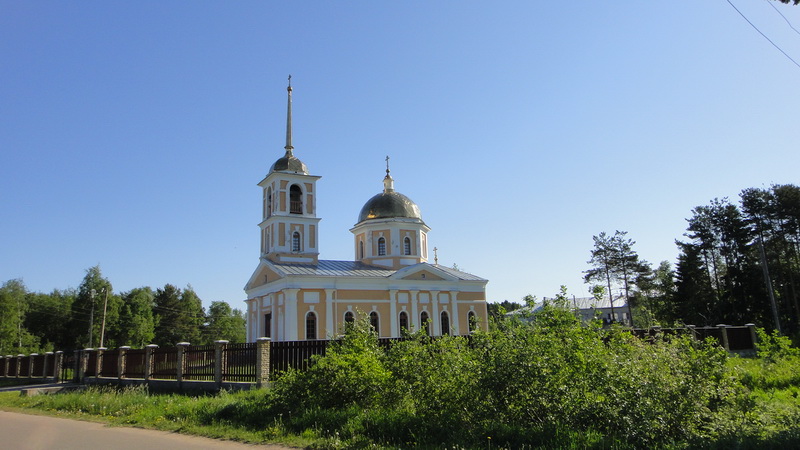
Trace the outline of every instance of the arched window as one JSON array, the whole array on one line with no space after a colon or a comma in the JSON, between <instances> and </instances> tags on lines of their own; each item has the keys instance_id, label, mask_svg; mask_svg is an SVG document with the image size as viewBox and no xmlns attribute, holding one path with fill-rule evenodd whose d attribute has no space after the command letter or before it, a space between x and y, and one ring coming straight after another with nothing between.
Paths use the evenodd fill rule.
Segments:
<instances>
[{"instance_id":1,"label":"arched window","mask_svg":"<svg viewBox=\"0 0 800 450\"><path fill-rule=\"evenodd\" d=\"M411 242L410 238L406 237L404 239L404 255L411 255Z\"/></svg>"},{"instance_id":2,"label":"arched window","mask_svg":"<svg viewBox=\"0 0 800 450\"><path fill-rule=\"evenodd\" d=\"M441 324L441 333L443 336L446 335L450 335L450 325L449 316L447 312L448 311L442 311L440 318Z\"/></svg>"},{"instance_id":3,"label":"arched window","mask_svg":"<svg viewBox=\"0 0 800 450\"><path fill-rule=\"evenodd\" d=\"M386 254L386 242L385 238L381 237L378 240L378 255L381 256L385 256Z\"/></svg>"},{"instance_id":4,"label":"arched window","mask_svg":"<svg viewBox=\"0 0 800 450\"><path fill-rule=\"evenodd\" d=\"M427 312L428 311L422 311L420 315L420 321L422 329L424 329L426 334L430 335L430 329L429 316Z\"/></svg>"},{"instance_id":5,"label":"arched window","mask_svg":"<svg viewBox=\"0 0 800 450\"><path fill-rule=\"evenodd\" d=\"M469 325L469 330L474 332L477 328L477 317L474 311L469 311L467 316Z\"/></svg>"},{"instance_id":6,"label":"arched window","mask_svg":"<svg viewBox=\"0 0 800 450\"><path fill-rule=\"evenodd\" d=\"M316 322L316 316L314 312L309 312L306 316L306 340L313 340L317 339Z\"/></svg>"},{"instance_id":7,"label":"arched window","mask_svg":"<svg viewBox=\"0 0 800 450\"><path fill-rule=\"evenodd\" d=\"M378 336L380 336L379 325L379 317L377 313L378 312L372 311L369 315L370 323L372 327Z\"/></svg>"},{"instance_id":8,"label":"arched window","mask_svg":"<svg viewBox=\"0 0 800 450\"><path fill-rule=\"evenodd\" d=\"M296 231L295 231L292 236L292 251L295 252L300 252L301 250L301 242L300 233Z\"/></svg>"},{"instance_id":9,"label":"arched window","mask_svg":"<svg viewBox=\"0 0 800 450\"><path fill-rule=\"evenodd\" d=\"M409 330L408 318L408 314L405 311L401 311L399 315L399 321L400 329L403 330Z\"/></svg>"},{"instance_id":10,"label":"arched window","mask_svg":"<svg viewBox=\"0 0 800 450\"><path fill-rule=\"evenodd\" d=\"M290 214L303 214L302 193L302 189L297 185L295 184L290 187Z\"/></svg>"},{"instance_id":11,"label":"arched window","mask_svg":"<svg viewBox=\"0 0 800 450\"><path fill-rule=\"evenodd\" d=\"M359 259L363 259L364 257L364 243L363 241L359 241Z\"/></svg>"},{"instance_id":12,"label":"arched window","mask_svg":"<svg viewBox=\"0 0 800 450\"><path fill-rule=\"evenodd\" d=\"M347 311L344 315L344 322L342 328L342 332L346 332L352 328L354 324L355 320L355 316L353 312L351 311Z\"/></svg>"},{"instance_id":13,"label":"arched window","mask_svg":"<svg viewBox=\"0 0 800 450\"><path fill-rule=\"evenodd\" d=\"M271 188L268 188L266 192L266 216L269 217L272 215L272 193Z\"/></svg>"}]
</instances>

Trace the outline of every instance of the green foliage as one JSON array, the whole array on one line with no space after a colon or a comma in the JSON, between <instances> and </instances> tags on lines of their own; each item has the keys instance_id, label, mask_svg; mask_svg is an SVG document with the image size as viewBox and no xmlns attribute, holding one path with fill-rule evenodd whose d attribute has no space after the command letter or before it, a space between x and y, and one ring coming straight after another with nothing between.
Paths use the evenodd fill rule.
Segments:
<instances>
[{"instance_id":1,"label":"green foliage","mask_svg":"<svg viewBox=\"0 0 800 450\"><path fill-rule=\"evenodd\" d=\"M284 405L284 412L291 414L300 411L316 408L342 408L350 405L371 406L379 399L390 375L384 364L384 352L378 345L376 336L366 317L362 317L348 327L345 335L338 341L332 343L328 348L324 357L316 356L312 367L305 372L290 371L278 379L273 386L279 399Z\"/></svg>"},{"instance_id":2,"label":"green foliage","mask_svg":"<svg viewBox=\"0 0 800 450\"><path fill-rule=\"evenodd\" d=\"M769 362L774 362L783 359L800 358L800 349L792 347L792 342L788 337L780 335L775 329L770 334L762 328L756 328L757 338L756 344L758 356Z\"/></svg>"},{"instance_id":3,"label":"green foliage","mask_svg":"<svg viewBox=\"0 0 800 450\"><path fill-rule=\"evenodd\" d=\"M42 347L48 351L59 350L67 350L72 348L71 333L69 329L72 305L77 293L72 289L64 291L55 290L49 294L37 293L28 293L27 298L28 305L25 317L24 326L32 334L40 338L42 342Z\"/></svg>"},{"instance_id":4,"label":"green foliage","mask_svg":"<svg viewBox=\"0 0 800 450\"><path fill-rule=\"evenodd\" d=\"M201 328L205 318L201 301L189 285L183 291L168 283L163 289L157 289L154 301L154 310L156 318L155 339L153 343L163 346L172 346L180 342L201 343Z\"/></svg>"},{"instance_id":5,"label":"green foliage","mask_svg":"<svg viewBox=\"0 0 800 450\"><path fill-rule=\"evenodd\" d=\"M116 340L122 345L126 345L136 348L141 348L153 342L155 335L155 318L153 314L153 304L155 296L150 287L143 287L134 289L122 295L122 305L120 309L120 313L119 320L121 324L116 335Z\"/></svg>"},{"instance_id":6,"label":"green foliage","mask_svg":"<svg viewBox=\"0 0 800 450\"><path fill-rule=\"evenodd\" d=\"M430 338L419 332L385 350L379 343L366 320L357 321L339 342L307 372L290 371L272 383L274 389L194 397L178 395L152 395L144 388L119 390L97 387L81 393L28 397L0 393L0 406L33 407L73 416L92 416L109 422L254 442L277 441L316 448L726 448L796 448L800 441L800 356L775 334L761 341L768 358L728 358L725 352L710 342L694 342L686 336L642 342L619 328L603 329L596 323L584 326L557 299L530 316L530 322L510 318L491 332L479 332L469 338L457 337Z\"/></svg>"},{"instance_id":7,"label":"green foliage","mask_svg":"<svg viewBox=\"0 0 800 450\"><path fill-rule=\"evenodd\" d=\"M514 318L501 320L501 324L488 333L479 332L470 337L429 338L420 332L383 352L365 321L357 324L307 372L290 372L275 382L270 414L284 414L287 429L297 432L314 427L323 437L351 442L376 441L389 446L427 446L450 445L472 447L485 445L488 439L497 447L564 446L568 442L581 442L588 446L656 446L711 437L715 430L707 425L734 405L737 394L726 368L726 352L710 343L696 342L686 336L646 343L619 329L603 330L597 322L584 326L567 307L564 292L525 320Z\"/></svg>"},{"instance_id":8,"label":"green foliage","mask_svg":"<svg viewBox=\"0 0 800 450\"><path fill-rule=\"evenodd\" d=\"M71 312L70 325L68 331L73 345L78 348L94 347L99 346L102 323L104 302L107 294L111 305L115 303L112 293L112 286L108 279L103 278L99 265L86 269L86 274L78 289L77 295L71 306ZM115 307L111 306L112 315Z\"/></svg>"},{"instance_id":9,"label":"green foliage","mask_svg":"<svg viewBox=\"0 0 800 450\"><path fill-rule=\"evenodd\" d=\"M244 313L237 309L232 309L227 302L216 301L211 303L206 318L206 323L203 327L203 343L207 344L211 344L216 340L226 340L232 343L241 343L246 341L246 319Z\"/></svg>"},{"instance_id":10,"label":"green foliage","mask_svg":"<svg viewBox=\"0 0 800 450\"><path fill-rule=\"evenodd\" d=\"M35 352L39 350L39 339L28 331L24 326L25 315L27 308L27 290L22 280L14 279L4 283L0 290L0 354L4 355Z\"/></svg>"}]
</instances>

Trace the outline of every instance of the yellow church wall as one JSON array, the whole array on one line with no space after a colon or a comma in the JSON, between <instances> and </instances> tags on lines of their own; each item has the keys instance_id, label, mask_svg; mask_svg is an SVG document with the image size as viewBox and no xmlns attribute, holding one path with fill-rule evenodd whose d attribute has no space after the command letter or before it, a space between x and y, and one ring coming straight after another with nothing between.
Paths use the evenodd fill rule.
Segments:
<instances>
[{"instance_id":1,"label":"yellow church wall","mask_svg":"<svg viewBox=\"0 0 800 450\"><path fill-rule=\"evenodd\" d=\"M353 300L389 300L389 292L384 290L337 290L337 297L340 301Z\"/></svg>"},{"instance_id":2,"label":"yellow church wall","mask_svg":"<svg viewBox=\"0 0 800 450\"><path fill-rule=\"evenodd\" d=\"M458 297L456 298L460 301L481 300L485 300L485 292L458 292Z\"/></svg>"},{"instance_id":3,"label":"yellow church wall","mask_svg":"<svg viewBox=\"0 0 800 450\"><path fill-rule=\"evenodd\" d=\"M309 225L310 231L309 241L311 248L316 248L316 225Z\"/></svg>"},{"instance_id":4,"label":"yellow church wall","mask_svg":"<svg viewBox=\"0 0 800 450\"><path fill-rule=\"evenodd\" d=\"M281 222L279 225L278 233L279 239L279 246L284 246L286 242L285 236L286 234L285 223Z\"/></svg>"}]
</instances>

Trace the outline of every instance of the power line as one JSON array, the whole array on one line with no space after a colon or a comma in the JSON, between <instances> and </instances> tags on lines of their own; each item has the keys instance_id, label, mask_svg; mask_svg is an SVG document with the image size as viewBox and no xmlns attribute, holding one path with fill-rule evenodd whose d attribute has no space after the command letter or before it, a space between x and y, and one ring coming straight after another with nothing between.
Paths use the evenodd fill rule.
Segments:
<instances>
[{"instance_id":1,"label":"power line","mask_svg":"<svg viewBox=\"0 0 800 450\"><path fill-rule=\"evenodd\" d=\"M768 37L762 32L729 0L726 0L729 5L736 10L739 15L745 19L752 27L777 49L792 62L800 69L800 64L792 58L776 44Z\"/></svg>"},{"instance_id":2,"label":"power line","mask_svg":"<svg viewBox=\"0 0 800 450\"><path fill-rule=\"evenodd\" d=\"M779 9L775 7L771 0L767 0L767 1L772 8L784 19L789 26L793 30L800 35L800 31L797 30L785 16L781 13Z\"/></svg>"}]
</instances>

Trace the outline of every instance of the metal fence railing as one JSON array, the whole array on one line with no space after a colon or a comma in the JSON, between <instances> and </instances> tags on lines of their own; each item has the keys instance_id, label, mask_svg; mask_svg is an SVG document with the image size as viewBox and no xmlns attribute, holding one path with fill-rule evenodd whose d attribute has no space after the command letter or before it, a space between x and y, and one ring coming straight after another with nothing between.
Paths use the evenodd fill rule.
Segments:
<instances>
[{"instance_id":1,"label":"metal fence railing","mask_svg":"<svg viewBox=\"0 0 800 450\"><path fill-rule=\"evenodd\" d=\"M226 345L222 351L224 364L222 366L222 380L227 381L250 382L255 381L256 375L256 343L242 343L238 344L232 344Z\"/></svg>"},{"instance_id":2,"label":"metal fence railing","mask_svg":"<svg viewBox=\"0 0 800 450\"><path fill-rule=\"evenodd\" d=\"M215 376L215 345L206 345L204 346L188 346L184 353L184 370L183 375L184 379L193 380L213 381Z\"/></svg>"}]
</instances>

